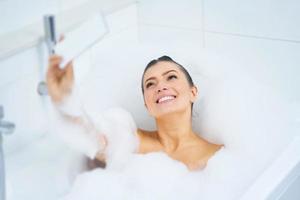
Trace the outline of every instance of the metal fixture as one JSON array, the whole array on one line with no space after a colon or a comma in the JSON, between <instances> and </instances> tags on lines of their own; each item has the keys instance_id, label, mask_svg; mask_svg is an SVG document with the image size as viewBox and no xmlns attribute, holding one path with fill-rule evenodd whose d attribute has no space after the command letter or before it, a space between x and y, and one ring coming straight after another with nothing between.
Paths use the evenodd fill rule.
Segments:
<instances>
[{"instance_id":1,"label":"metal fixture","mask_svg":"<svg viewBox=\"0 0 300 200\"><path fill-rule=\"evenodd\" d=\"M54 48L56 43L56 39L55 20L55 16L53 15L45 15L44 18L44 26L45 40L47 47L49 55L51 55L55 53ZM38 94L41 96L46 96L48 93L47 85L45 81L43 80L39 82L37 89Z\"/></svg>"},{"instance_id":2,"label":"metal fixture","mask_svg":"<svg viewBox=\"0 0 300 200\"><path fill-rule=\"evenodd\" d=\"M6 196L5 179L5 170L4 155L2 145L3 140L2 135L3 134L11 134L15 130L15 126L13 123L1 120L4 118L4 110L2 106L0 104L0 200L5 200Z\"/></svg>"},{"instance_id":3,"label":"metal fixture","mask_svg":"<svg viewBox=\"0 0 300 200\"><path fill-rule=\"evenodd\" d=\"M45 38L49 54L50 55L55 54L54 49L56 42L56 38L55 21L55 16L53 15L45 15L44 18L44 26Z\"/></svg>"}]
</instances>

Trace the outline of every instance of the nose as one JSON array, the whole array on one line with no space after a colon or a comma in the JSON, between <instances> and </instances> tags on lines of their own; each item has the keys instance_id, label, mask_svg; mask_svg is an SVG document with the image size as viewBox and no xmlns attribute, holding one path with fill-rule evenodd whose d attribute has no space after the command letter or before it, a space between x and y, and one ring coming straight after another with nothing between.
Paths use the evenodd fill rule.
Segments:
<instances>
[{"instance_id":1,"label":"nose","mask_svg":"<svg viewBox=\"0 0 300 200\"><path fill-rule=\"evenodd\" d=\"M162 80L161 80L157 83L156 88L157 93L159 93L163 91L168 90L168 83L166 81Z\"/></svg>"},{"instance_id":2,"label":"nose","mask_svg":"<svg viewBox=\"0 0 300 200\"><path fill-rule=\"evenodd\" d=\"M165 87L160 87L159 89L158 87L157 93L159 93L163 91L163 90L167 90L169 88Z\"/></svg>"}]
</instances>

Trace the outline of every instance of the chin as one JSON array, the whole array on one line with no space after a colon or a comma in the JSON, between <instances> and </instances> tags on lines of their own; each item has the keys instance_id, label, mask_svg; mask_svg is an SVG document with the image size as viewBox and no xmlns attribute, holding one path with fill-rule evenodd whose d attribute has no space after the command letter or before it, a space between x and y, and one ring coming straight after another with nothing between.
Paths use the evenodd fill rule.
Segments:
<instances>
[{"instance_id":1,"label":"chin","mask_svg":"<svg viewBox=\"0 0 300 200\"><path fill-rule=\"evenodd\" d=\"M153 115L155 118L161 118L166 116L170 116L170 115L182 113L186 111L187 109L187 107L178 107L172 106L174 107L164 107L162 108L157 110ZM188 108L189 110L189 107Z\"/></svg>"}]
</instances>

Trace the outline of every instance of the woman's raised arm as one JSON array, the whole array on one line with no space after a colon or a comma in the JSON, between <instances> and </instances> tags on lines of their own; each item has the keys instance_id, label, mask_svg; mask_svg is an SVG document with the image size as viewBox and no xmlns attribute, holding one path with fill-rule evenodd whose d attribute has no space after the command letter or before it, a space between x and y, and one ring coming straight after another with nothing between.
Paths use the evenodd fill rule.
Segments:
<instances>
[{"instance_id":1,"label":"woman's raised arm","mask_svg":"<svg viewBox=\"0 0 300 200\"><path fill-rule=\"evenodd\" d=\"M85 112L76 93L76 89L74 83L73 63L71 62L63 69L59 68L59 65L62 61L62 57L55 55L49 56L49 64L47 74L47 84L48 90L52 103L54 106L55 117L52 118L52 122L54 122L55 130L65 142L69 144L73 148L78 150L93 159L95 158L104 161L103 153L107 144L105 136L97 131L94 125Z\"/></svg>"},{"instance_id":2,"label":"woman's raised arm","mask_svg":"<svg viewBox=\"0 0 300 200\"><path fill-rule=\"evenodd\" d=\"M107 164L107 167L115 168L119 168L125 164L133 153L136 153L139 145L139 141L136 134L137 129L133 117L129 112L122 108L111 108L95 115L90 115L84 110L84 106L81 101L79 88L75 87L72 61L64 69L60 69L59 65L62 60L61 57L55 55L50 57L49 62L49 67L47 75L47 83L49 91L54 107L54 116L52 121L54 122L55 131L69 146L78 151L83 153L92 159L105 160Z\"/></svg>"}]
</instances>

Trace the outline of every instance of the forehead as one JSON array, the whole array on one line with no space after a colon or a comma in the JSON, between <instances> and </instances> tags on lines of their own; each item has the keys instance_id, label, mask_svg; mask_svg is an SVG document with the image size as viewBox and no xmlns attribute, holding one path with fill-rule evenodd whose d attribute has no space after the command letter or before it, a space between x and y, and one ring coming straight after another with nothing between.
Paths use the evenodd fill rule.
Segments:
<instances>
[{"instance_id":1,"label":"forehead","mask_svg":"<svg viewBox=\"0 0 300 200\"><path fill-rule=\"evenodd\" d=\"M174 70L179 73L182 73L177 64L171 62L165 61L161 61L159 62L147 69L147 70L144 75L144 80L146 80L148 78L162 75L165 72L170 70Z\"/></svg>"}]
</instances>

